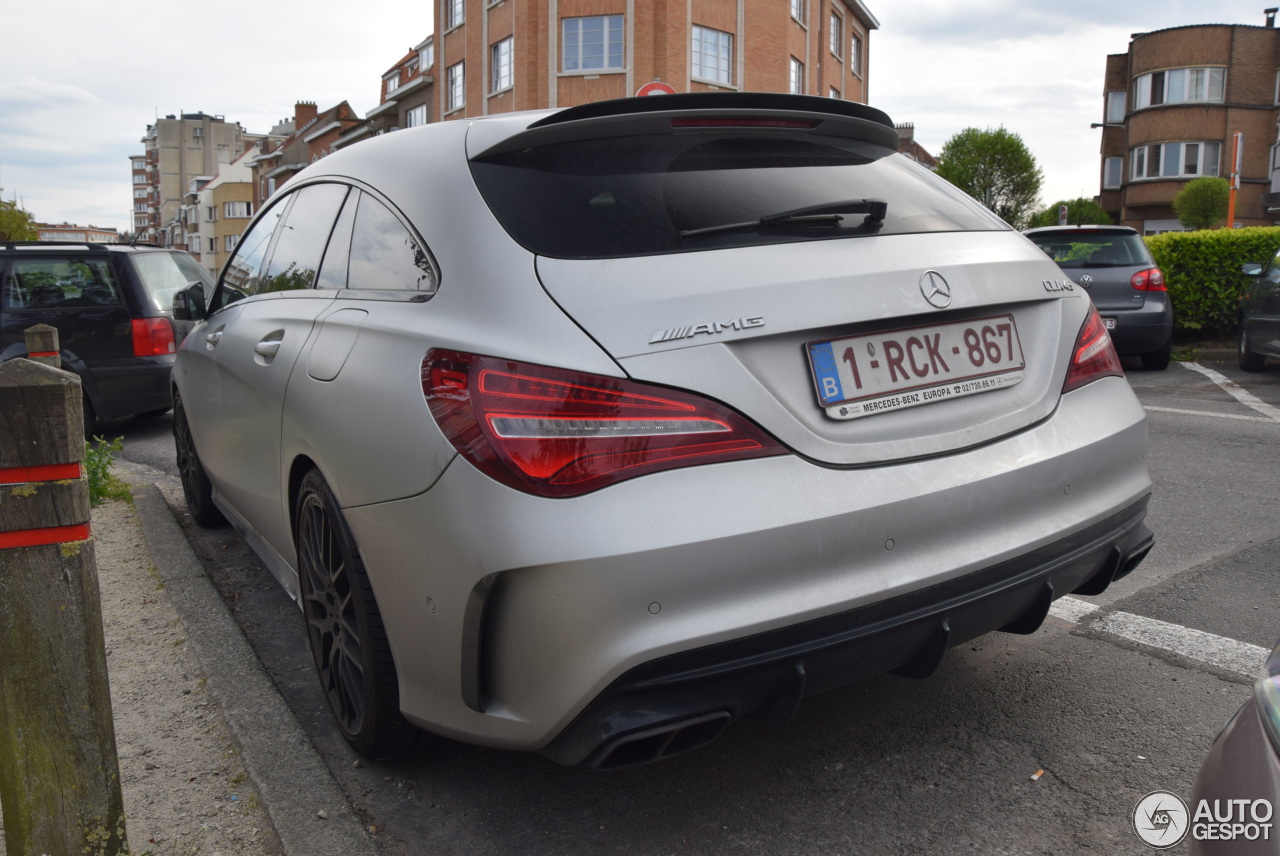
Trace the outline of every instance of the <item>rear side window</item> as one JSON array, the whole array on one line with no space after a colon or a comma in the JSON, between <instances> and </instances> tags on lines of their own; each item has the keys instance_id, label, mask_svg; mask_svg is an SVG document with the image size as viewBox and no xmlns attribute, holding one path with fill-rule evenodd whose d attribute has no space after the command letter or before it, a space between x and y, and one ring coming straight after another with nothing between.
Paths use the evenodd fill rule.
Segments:
<instances>
[{"instance_id":1,"label":"rear side window","mask_svg":"<svg viewBox=\"0 0 1280 856\"><path fill-rule=\"evenodd\" d=\"M32 309L63 309L120 305L122 300L118 284L112 273L107 259L19 259L12 261L1 294L4 308L11 310Z\"/></svg>"},{"instance_id":2,"label":"rear side window","mask_svg":"<svg viewBox=\"0 0 1280 856\"><path fill-rule=\"evenodd\" d=\"M411 290L431 293L436 290L437 278L433 265L421 243L387 207L367 193L362 193L355 219L349 258L348 288L375 290Z\"/></svg>"},{"instance_id":3,"label":"rear side window","mask_svg":"<svg viewBox=\"0 0 1280 856\"><path fill-rule=\"evenodd\" d=\"M1125 267L1153 265L1150 255L1141 237L1135 233L1119 232L1075 231L1035 233L1027 236L1035 243L1062 269L1079 269L1089 267Z\"/></svg>"},{"instance_id":4,"label":"rear side window","mask_svg":"<svg viewBox=\"0 0 1280 856\"><path fill-rule=\"evenodd\" d=\"M212 285L211 279L206 271L188 255L175 252L142 252L132 254L130 258L138 274L148 298L153 308L162 311L172 309L173 297L176 292L194 283L202 283L208 287Z\"/></svg>"},{"instance_id":5,"label":"rear side window","mask_svg":"<svg viewBox=\"0 0 1280 856\"><path fill-rule=\"evenodd\" d=\"M860 140L793 132L685 133L568 142L524 149L472 161L473 177L493 212L515 240L535 253L561 258L604 258L703 250L714 248L919 232L997 230L1009 228L966 195L890 149ZM760 227L755 221L772 214L840 201L879 199L888 204L884 223L868 229L865 214L851 213Z\"/></svg>"}]
</instances>

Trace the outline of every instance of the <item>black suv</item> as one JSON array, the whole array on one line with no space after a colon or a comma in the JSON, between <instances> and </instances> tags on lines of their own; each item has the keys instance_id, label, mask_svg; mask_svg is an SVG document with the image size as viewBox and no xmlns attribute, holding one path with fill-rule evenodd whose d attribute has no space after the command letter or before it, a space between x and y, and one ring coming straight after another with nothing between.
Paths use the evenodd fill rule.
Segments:
<instances>
[{"instance_id":1,"label":"black suv","mask_svg":"<svg viewBox=\"0 0 1280 856\"><path fill-rule=\"evenodd\" d=\"M83 383L86 435L93 435L100 423L133 416L163 413L171 407L170 376L177 345L191 324L172 321L173 294L197 281L212 286L208 274L188 253L149 246L50 242L0 242L0 361L27 355L24 330L42 322L58 329L63 367L77 373Z\"/></svg>"}]
</instances>

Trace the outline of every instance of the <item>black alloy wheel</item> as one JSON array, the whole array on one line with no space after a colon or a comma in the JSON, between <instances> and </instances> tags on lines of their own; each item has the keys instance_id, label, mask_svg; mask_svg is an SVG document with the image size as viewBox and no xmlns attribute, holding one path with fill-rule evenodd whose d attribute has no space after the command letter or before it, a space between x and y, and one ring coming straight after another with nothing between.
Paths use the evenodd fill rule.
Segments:
<instances>
[{"instance_id":1,"label":"black alloy wheel","mask_svg":"<svg viewBox=\"0 0 1280 856\"><path fill-rule=\"evenodd\" d=\"M175 391L173 398L173 431L175 443L176 460L185 499L193 519L201 526L210 527L225 525L226 519L214 503L211 483L199 459L181 398Z\"/></svg>"},{"instance_id":2,"label":"black alloy wheel","mask_svg":"<svg viewBox=\"0 0 1280 856\"><path fill-rule=\"evenodd\" d=\"M352 535L341 514L334 495L319 472L313 469L303 480L297 500L295 525L301 598L311 650L325 698L345 739L359 753L374 758L404 747L413 730L400 715L397 677L390 647L371 586Z\"/></svg>"}]
</instances>

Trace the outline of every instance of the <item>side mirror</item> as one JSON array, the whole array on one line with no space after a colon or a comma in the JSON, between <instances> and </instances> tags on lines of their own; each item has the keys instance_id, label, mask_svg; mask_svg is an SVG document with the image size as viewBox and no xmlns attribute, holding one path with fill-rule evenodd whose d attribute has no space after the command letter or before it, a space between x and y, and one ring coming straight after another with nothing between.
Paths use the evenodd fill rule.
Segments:
<instances>
[{"instance_id":1,"label":"side mirror","mask_svg":"<svg viewBox=\"0 0 1280 856\"><path fill-rule=\"evenodd\" d=\"M206 304L203 283L195 282L174 294L173 301L173 319L180 321L200 321L206 317Z\"/></svg>"},{"instance_id":2,"label":"side mirror","mask_svg":"<svg viewBox=\"0 0 1280 856\"><path fill-rule=\"evenodd\" d=\"M1261 276L1263 269L1263 265L1256 263L1243 263L1241 270L1244 275L1255 278Z\"/></svg>"}]
</instances>

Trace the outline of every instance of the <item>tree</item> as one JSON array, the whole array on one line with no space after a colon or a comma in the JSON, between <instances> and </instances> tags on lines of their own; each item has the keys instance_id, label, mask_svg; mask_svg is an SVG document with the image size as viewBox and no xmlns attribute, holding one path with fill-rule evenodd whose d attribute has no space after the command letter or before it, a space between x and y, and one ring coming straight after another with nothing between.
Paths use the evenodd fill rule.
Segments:
<instances>
[{"instance_id":1,"label":"tree","mask_svg":"<svg viewBox=\"0 0 1280 856\"><path fill-rule=\"evenodd\" d=\"M37 240L39 236L35 221L30 213L18 207L16 200L7 202L0 200L0 240Z\"/></svg>"},{"instance_id":2,"label":"tree","mask_svg":"<svg viewBox=\"0 0 1280 856\"><path fill-rule=\"evenodd\" d=\"M1066 204L1068 211L1067 222L1071 225L1098 224L1105 225L1111 224L1112 220L1105 210L1093 200L1080 197L1073 200L1060 200L1033 216L1028 224L1028 228L1059 225L1059 208Z\"/></svg>"},{"instance_id":3,"label":"tree","mask_svg":"<svg viewBox=\"0 0 1280 856\"><path fill-rule=\"evenodd\" d=\"M983 130L968 128L951 137L944 145L938 156L937 173L976 199L1014 227L1023 228L1037 206L1043 175L1034 157L1019 136L1002 128Z\"/></svg>"},{"instance_id":4,"label":"tree","mask_svg":"<svg viewBox=\"0 0 1280 856\"><path fill-rule=\"evenodd\" d=\"M1191 181L1175 195L1172 204L1181 224L1193 230L1207 229L1225 218L1228 212L1230 188L1229 182L1225 178L1204 176Z\"/></svg>"}]
</instances>

